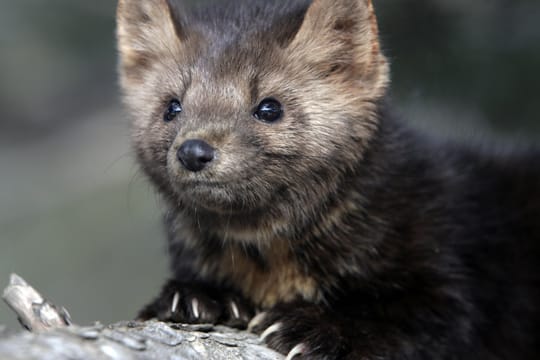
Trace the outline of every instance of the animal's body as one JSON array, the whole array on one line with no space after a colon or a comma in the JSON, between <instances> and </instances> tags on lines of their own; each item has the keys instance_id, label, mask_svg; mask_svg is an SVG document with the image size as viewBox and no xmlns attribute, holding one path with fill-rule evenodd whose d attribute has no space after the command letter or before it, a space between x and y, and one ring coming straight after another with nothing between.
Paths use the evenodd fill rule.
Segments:
<instances>
[{"instance_id":1,"label":"animal's body","mask_svg":"<svg viewBox=\"0 0 540 360\"><path fill-rule=\"evenodd\" d=\"M384 103L389 80L388 63L380 49L374 10L369 0L259 1L233 2L204 11L187 12L177 0L121 0L117 14L121 78L127 104L133 114L133 139L140 163L166 202L172 278L159 297L141 312L140 317L182 322L216 322L244 328L258 311L250 329L263 333L267 343L276 350L308 359L536 359L540 354L540 152L520 150L493 151L429 139L391 116Z\"/></svg>"}]
</instances>

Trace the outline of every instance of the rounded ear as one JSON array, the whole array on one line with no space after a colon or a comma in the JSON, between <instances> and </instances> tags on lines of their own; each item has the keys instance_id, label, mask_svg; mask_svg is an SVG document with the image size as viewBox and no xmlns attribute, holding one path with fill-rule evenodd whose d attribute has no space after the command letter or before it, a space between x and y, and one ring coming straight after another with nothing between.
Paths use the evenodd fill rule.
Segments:
<instances>
[{"instance_id":1,"label":"rounded ear","mask_svg":"<svg viewBox=\"0 0 540 360\"><path fill-rule=\"evenodd\" d=\"M303 22L295 37L288 47L291 55L311 64L324 75L339 72L346 72L348 76L370 80L376 83L384 84L388 82L389 72L387 60L382 53L379 40L377 20L371 0L314 0L308 9Z\"/></svg>"},{"instance_id":2,"label":"rounded ear","mask_svg":"<svg viewBox=\"0 0 540 360\"><path fill-rule=\"evenodd\" d=\"M120 69L122 81L136 80L139 74L155 60L164 55L180 48L184 34L184 28L177 12L168 0L119 0L117 11L117 35L118 49L120 56Z\"/></svg>"}]
</instances>

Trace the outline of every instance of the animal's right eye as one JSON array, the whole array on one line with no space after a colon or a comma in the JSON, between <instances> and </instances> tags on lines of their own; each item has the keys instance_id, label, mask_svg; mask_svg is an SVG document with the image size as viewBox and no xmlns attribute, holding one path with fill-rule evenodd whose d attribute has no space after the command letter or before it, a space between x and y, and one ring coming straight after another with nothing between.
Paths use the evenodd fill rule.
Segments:
<instances>
[{"instance_id":1,"label":"animal's right eye","mask_svg":"<svg viewBox=\"0 0 540 360\"><path fill-rule=\"evenodd\" d=\"M163 120L166 122L170 122L174 120L183 110L182 106L179 100L175 99L174 99L169 102L169 103L167 108L165 112Z\"/></svg>"}]
</instances>

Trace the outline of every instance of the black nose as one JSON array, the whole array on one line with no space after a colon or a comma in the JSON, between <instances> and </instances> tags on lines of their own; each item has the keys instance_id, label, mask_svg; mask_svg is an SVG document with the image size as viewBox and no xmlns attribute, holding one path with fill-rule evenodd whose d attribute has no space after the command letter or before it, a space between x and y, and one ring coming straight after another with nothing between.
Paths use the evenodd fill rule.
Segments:
<instances>
[{"instance_id":1,"label":"black nose","mask_svg":"<svg viewBox=\"0 0 540 360\"><path fill-rule=\"evenodd\" d=\"M190 171L195 172L201 171L205 168L207 164L213 161L215 157L215 149L211 146L205 142L201 140L188 140L182 144L177 153L177 157L185 168Z\"/></svg>"}]
</instances>

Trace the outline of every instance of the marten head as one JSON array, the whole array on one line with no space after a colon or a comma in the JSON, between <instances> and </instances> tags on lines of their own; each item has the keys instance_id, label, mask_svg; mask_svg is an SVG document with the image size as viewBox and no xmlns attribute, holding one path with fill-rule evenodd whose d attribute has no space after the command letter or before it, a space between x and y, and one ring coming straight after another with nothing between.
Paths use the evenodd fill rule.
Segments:
<instances>
[{"instance_id":1,"label":"marten head","mask_svg":"<svg viewBox=\"0 0 540 360\"><path fill-rule=\"evenodd\" d=\"M251 214L263 212L268 216L306 216L312 204L319 203L339 186L340 181L360 160L377 126L377 103L384 96L389 79L387 62L380 49L376 21L371 0L260 1L228 2L225 7L201 9L187 13L179 0L120 0L118 10L118 35L121 81L127 104L133 115L133 135L135 147L142 166L167 199L184 211L199 209L217 214Z\"/></svg>"}]
</instances>

